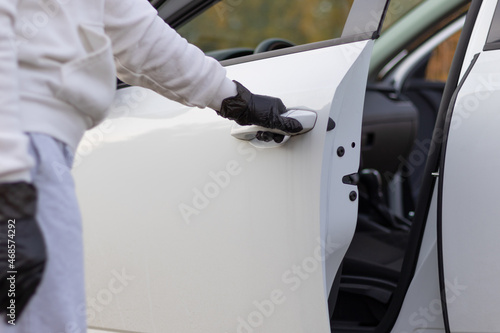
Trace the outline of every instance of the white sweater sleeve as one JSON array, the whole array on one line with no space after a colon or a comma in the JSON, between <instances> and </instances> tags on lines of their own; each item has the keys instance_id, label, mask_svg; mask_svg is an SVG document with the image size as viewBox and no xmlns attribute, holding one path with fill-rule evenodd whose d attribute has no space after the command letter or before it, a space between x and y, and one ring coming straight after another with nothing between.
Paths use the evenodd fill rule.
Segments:
<instances>
[{"instance_id":1,"label":"white sweater sleeve","mask_svg":"<svg viewBox=\"0 0 500 333\"><path fill-rule=\"evenodd\" d=\"M169 98L190 106L210 107L218 111L224 98L236 95L237 91L234 83L226 77L226 70L215 60L205 56L201 50L190 44L159 18L157 13L147 0L106 0L105 19L105 29L112 42L118 76L124 82L149 88Z\"/></svg>"},{"instance_id":2,"label":"white sweater sleeve","mask_svg":"<svg viewBox=\"0 0 500 333\"><path fill-rule=\"evenodd\" d=\"M14 28L16 11L18 0L0 0L0 109L0 182L30 181L30 169L32 166L32 161L28 153L28 138L22 131L19 116L19 92L17 52L16 48Z\"/></svg>"}]
</instances>

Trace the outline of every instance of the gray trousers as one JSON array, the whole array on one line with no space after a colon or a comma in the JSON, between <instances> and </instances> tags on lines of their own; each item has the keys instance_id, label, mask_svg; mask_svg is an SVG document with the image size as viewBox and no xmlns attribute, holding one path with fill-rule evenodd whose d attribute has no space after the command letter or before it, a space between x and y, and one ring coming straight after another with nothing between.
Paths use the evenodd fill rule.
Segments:
<instances>
[{"instance_id":1,"label":"gray trousers","mask_svg":"<svg viewBox=\"0 0 500 333\"><path fill-rule=\"evenodd\" d=\"M84 284L83 251L81 219L74 188L74 183L70 172L73 156L70 148L63 143L43 134L30 133L30 153L36 162L32 172L33 181L38 190L39 195L37 217L46 243L48 259L43 278L41 284L22 315L14 326L6 324L2 317L0 325L0 333L86 333L86 308Z\"/></svg>"}]
</instances>

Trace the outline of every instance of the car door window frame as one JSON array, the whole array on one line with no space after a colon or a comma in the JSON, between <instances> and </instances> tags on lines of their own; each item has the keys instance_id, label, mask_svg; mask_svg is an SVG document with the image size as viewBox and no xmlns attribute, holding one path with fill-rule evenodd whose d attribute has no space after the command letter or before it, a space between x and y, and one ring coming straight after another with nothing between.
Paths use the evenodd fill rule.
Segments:
<instances>
[{"instance_id":1,"label":"car door window frame","mask_svg":"<svg viewBox=\"0 0 500 333\"><path fill-rule=\"evenodd\" d=\"M348 26L340 38L331 39L312 43L295 46L287 48L230 59L221 61L222 66L228 66L241 63L258 60L317 49L339 45L374 39L378 38L380 34L384 20L390 1L384 0L354 0L352 7L354 9L362 7L365 9L364 11L356 10L350 12L347 20ZM367 17L366 13L370 13L371 20L367 22Z\"/></svg>"},{"instance_id":2,"label":"car door window frame","mask_svg":"<svg viewBox=\"0 0 500 333\"><path fill-rule=\"evenodd\" d=\"M493 18L492 24L491 24L486 43L483 50L488 51L500 49L500 2L497 4Z\"/></svg>"}]
</instances>

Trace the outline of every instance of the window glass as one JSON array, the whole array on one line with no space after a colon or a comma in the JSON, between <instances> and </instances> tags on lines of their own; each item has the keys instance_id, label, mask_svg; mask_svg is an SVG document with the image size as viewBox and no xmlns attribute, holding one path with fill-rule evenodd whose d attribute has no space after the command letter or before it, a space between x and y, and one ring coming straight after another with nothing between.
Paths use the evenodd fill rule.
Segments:
<instances>
[{"instance_id":1,"label":"window glass","mask_svg":"<svg viewBox=\"0 0 500 333\"><path fill-rule=\"evenodd\" d=\"M386 16L383 26L382 31L386 30L388 28L403 17L406 14L425 0L391 0Z\"/></svg>"},{"instance_id":2,"label":"window glass","mask_svg":"<svg viewBox=\"0 0 500 333\"><path fill-rule=\"evenodd\" d=\"M296 45L310 43L340 37L346 20L354 0L253 0L249 1L239 0L225 0L212 7L197 17L178 29L178 32L190 42L196 45L206 52L231 48L245 47L254 49L259 43L268 38L278 38L285 39Z\"/></svg>"},{"instance_id":3,"label":"window glass","mask_svg":"<svg viewBox=\"0 0 500 333\"><path fill-rule=\"evenodd\" d=\"M231 0L223 0L176 30L190 42L196 45L206 52L241 47L253 49L263 41L270 38L278 38L287 40L296 45L311 43L340 37L354 0ZM424 0L391 0L383 27L384 31L423 1Z\"/></svg>"},{"instance_id":4,"label":"window glass","mask_svg":"<svg viewBox=\"0 0 500 333\"><path fill-rule=\"evenodd\" d=\"M437 81L446 82L456 48L457 47L461 32L461 30L454 34L449 37L436 48L432 53L427 66L426 71L426 79L432 81Z\"/></svg>"},{"instance_id":5,"label":"window glass","mask_svg":"<svg viewBox=\"0 0 500 333\"><path fill-rule=\"evenodd\" d=\"M151 4L152 5L156 8L161 1L159 0L149 0L149 1Z\"/></svg>"},{"instance_id":6,"label":"window glass","mask_svg":"<svg viewBox=\"0 0 500 333\"><path fill-rule=\"evenodd\" d=\"M490 29L485 47L485 50L491 50L500 49L500 1L497 5L494 15L492 23Z\"/></svg>"}]
</instances>

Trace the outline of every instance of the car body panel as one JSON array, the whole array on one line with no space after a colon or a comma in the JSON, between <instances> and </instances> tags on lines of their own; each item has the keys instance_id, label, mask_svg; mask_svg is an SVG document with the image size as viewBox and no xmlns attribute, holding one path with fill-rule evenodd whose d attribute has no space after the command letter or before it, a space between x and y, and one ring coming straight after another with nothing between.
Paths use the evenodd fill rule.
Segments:
<instances>
[{"instance_id":1,"label":"car body panel","mask_svg":"<svg viewBox=\"0 0 500 333\"><path fill-rule=\"evenodd\" d=\"M490 28L494 13L497 2L496 0L490 0L488 1L483 1L479 12L477 18L476 23L470 39L460 75L462 79L464 75L476 54L482 52L485 45Z\"/></svg>"},{"instance_id":2,"label":"car body panel","mask_svg":"<svg viewBox=\"0 0 500 333\"><path fill-rule=\"evenodd\" d=\"M327 304L330 285L354 231L357 212L356 187L342 182L342 177L356 172L358 167L363 95L373 41L360 42L318 49L229 66L228 76L243 82L252 92L280 97L290 109L314 110L319 116L312 132L292 138L282 146L260 150L230 135L232 123L207 109L187 108L144 89L133 87L119 90L116 104L105 123L87 133L79 149L74 171L85 224L88 294L90 298L89 323L93 328L139 332L157 332L168 326L168 331L191 332L233 332L259 328L272 332L330 332ZM115 289L117 276L127 276L126 285ZM327 133L329 117L337 123L335 129ZM345 156L341 158L336 151L340 145L345 146ZM332 266L325 270L325 256ZM94 195L98 183L99 199Z\"/></svg>"},{"instance_id":3,"label":"car body panel","mask_svg":"<svg viewBox=\"0 0 500 333\"><path fill-rule=\"evenodd\" d=\"M350 45L327 45L328 41L316 46L305 45L267 55L228 62L229 76L242 82L254 92L281 97L289 108L313 110L320 116L314 130L273 148L261 149L231 137L232 124L208 110L192 109L167 100L147 90L133 87L118 91L118 100L108 121L87 134L77 156L75 172L85 220L87 258L90 332L154 332L167 330L186 332L329 332L326 301L334 279L353 233L357 202L350 199L357 187L342 182L343 177L357 171L364 84L359 84L366 75L371 42L361 42ZM415 271L401 307L394 327L383 331L424 333L451 332L500 332L497 279L500 272L495 258L500 249L494 237L500 230L495 221L499 158L495 154L499 138L494 128L499 119L495 108L500 102L499 50L482 51L497 2L485 0L462 67L462 78L472 62L472 69L458 92L446 153L446 168L435 174L444 184L442 194L433 187L429 194L428 217ZM437 20L443 12L465 5L467 1L429 1L420 6L410 20L400 21L377 43L372 64L386 63L387 56L407 43L428 25ZM440 297L437 230L439 208L438 195L442 197L442 217L445 318ZM329 117L337 124L333 130L325 131ZM100 183L98 199L95 194L96 183ZM477 178L478 169L485 177Z\"/></svg>"},{"instance_id":4,"label":"car body panel","mask_svg":"<svg viewBox=\"0 0 500 333\"><path fill-rule=\"evenodd\" d=\"M447 144L444 174L443 201L443 259L447 297L448 312L451 332L498 332L500 328L500 302L498 296L498 278L500 271L497 258L494 254L500 253L500 243L497 236L500 231L497 214L500 191L497 185L500 181L498 170L500 163L500 156L495 153L500 143L500 138L497 125L500 120L498 109L500 101L500 69L498 65L500 50L483 52L478 58L463 84L457 97ZM485 179L470 176L477 174L479 168Z\"/></svg>"},{"instance_id":5,"label":"car body panel","mask_svg":"<svg viewBox=\"0 0 500 333\"><path fill-rule=\"evenodd\" d=\"M351 8L349 16L345 24L341 37L346 37L353 36L365 31L374 31L375 36L373 36L374 39L378 37L380 31L379 27L380 21L380 17L385 15L389 2L382 0L355 0ZM366 10L371 7L373 10Z\"/></svg>"},{"instance_id":6,"label":"car body panel","mask_svg":"<svg viewBox=\"0 0 500 333\"><path fill-rule=\"evenodd\" d=\"M500 142L500 137L497 125L500 119L498 108L500 101L500 50L483 51L496 6L498 1L483 1L471 39L462 71L462 81L456 92L456 99L449 115L449 127L440 179L442 207L440 212L442 221L442 269L443 301L445 305L450 332L500 332L500 306L497 283L500 269L496 255L500 252L500 246L496 236L500 231L497 214L500 192L497 185L500 181L497 170L500 165L500 156L495 153ZM478 169L483 176L478 178Z\"/></svg>"},{"instance_id":7,"label":"car body panel","mask_svg":"<svg viewBox=\"0 0 500 333\"><path fill-rule=\"evenodd\" d=\"M344 180L345 176L357 173L360 165L360 152L361 146L360 137L362 121L362 113L356 110L363 110L365 89L358 86L361 77L365 78L368 67L372 46L370 42L366 49L358 56L356 51L363 44L355 43L350 51L344 54L349 57L358 57L355 65L351 67L336 91L329 118L339 125L333 130L326 133L325 147L324 147L321 185L321 234L326 243L335 246L336 250L327 254L324 266L326 289L330 293L337 271L355 231L356 223L350 223L352 216L357 216L358 202L354 197L358 196L357 187L353 184L346 184ZM344 151L343 155L339 153L339 149ZM341 124L350 124L345 127ZM352 98L354 96L363 98Z\"/></svg>"},{"instance_id":8,"label":"car body panel","mask_svg":"<svg viewBox=\"0 0 500 333\"><path fill-rule=\"evenodd\" d=\"M423 238L419 257L414 276L407 292L397 320L390 332L397 333L407 333L411 332L430 333L444 333L444 326L441 307L440 290L438 275L437 244L436 234L437 204L437 185L433 192L431 204Z\"/></svg>"},{"instance_id":9,"label":"car body panel","mask_svg":"<svg viewBox=\"0 0 500 333\"><path fill-rule=\"evenodd\" d=\"M500 308L497 283L500 270L496 256L492 255L500 252L500 244L496 236L500 230L497 214L499 191L498 187L493 185L499 183L498 170L500 163L500 157L494 153L500 142L497 125L499 120L498 107L500 100L500 71L498 65L500 51L489 51L479 55L459 92L453 115L447 146L444 174L443 201L443 260L446 286L448 290L446 298L448 309L451 332L498 332L500 328ZM476 173L479 164L489 186L475 177L470 177L471 173Z\"/></svg>"}]
</instances>

